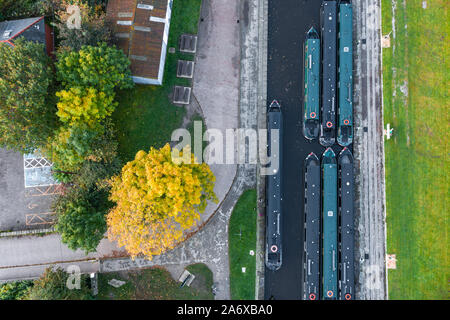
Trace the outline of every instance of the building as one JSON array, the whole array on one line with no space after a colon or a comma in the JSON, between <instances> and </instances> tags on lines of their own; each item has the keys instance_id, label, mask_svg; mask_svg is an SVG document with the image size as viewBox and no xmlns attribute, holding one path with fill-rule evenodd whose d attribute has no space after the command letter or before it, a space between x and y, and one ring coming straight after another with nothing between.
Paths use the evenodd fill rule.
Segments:
<instances>
[{"instance_id":1,"label":"building","mask_svg":"<svg viewBox=\"0 0 450 320\"><path fill-rule=\"evenodd\" d=\"M131 62L131 70L134 83L161 85L163 78L169 32L172 2L174 0L109 0L107 7L107 20L111 25L113 34L117 44L129 58Z\"/></svg>"},{"instance_id":2,"label":"building","mask_svg":"<svg viewBox=\"0 0 450 320\"><path fill-rule=\"evenodd\" d=\"M43 15L42 17L29 18L23 19L0 22L0 42L5 43L14 48L14 43L18 38L23 37L27 40L44 44L47 54L51 55L54 50L53 31L52 27L45 23Z\"/></svg>"}]
</instances>

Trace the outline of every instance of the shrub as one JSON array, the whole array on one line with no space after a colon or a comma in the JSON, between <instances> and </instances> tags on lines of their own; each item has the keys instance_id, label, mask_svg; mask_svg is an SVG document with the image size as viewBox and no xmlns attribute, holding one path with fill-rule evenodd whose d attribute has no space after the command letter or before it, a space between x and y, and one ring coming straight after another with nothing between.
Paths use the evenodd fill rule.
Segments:
<instances>
[{"instance_id":1,"label":"shrub","mask_svg":"<svg viewBox=\"0 0 450 320\"><path fill-rule=\"evenodd\" d=\"M0 287L0 300L19 300L26 295L28 291L33 285L33 281L27 280L23 281L20 281L8 283L1 284Z\"/></svg>"},{"instance_id":2,"label":"shrub","mask_svg":"<svg viewBox=\"0 0 450 320\"><path fill-rule=\"evenodd\" d=\"M34 284L23 298L27 300L77 300L92 299L87 280L90 279L85 276L81 276L80 289L70 289L67 285L68 279L70 282L69 274L60 268L53 270L48 267L40 279L34 281Z\"/></svg>"},{"instance_id":3,"label":"shrub","mask_svg":"<svg viewBox=\"0 0 450 320\"><path fill-rule=\"evenodd\" d=\"M52 7L54 0L19 0L21 1L13 0L0 0L0 21L5 20L9 20L21 18L26 18L35 16L50 15L52 12Z\"/></svg>"}]
</instances>

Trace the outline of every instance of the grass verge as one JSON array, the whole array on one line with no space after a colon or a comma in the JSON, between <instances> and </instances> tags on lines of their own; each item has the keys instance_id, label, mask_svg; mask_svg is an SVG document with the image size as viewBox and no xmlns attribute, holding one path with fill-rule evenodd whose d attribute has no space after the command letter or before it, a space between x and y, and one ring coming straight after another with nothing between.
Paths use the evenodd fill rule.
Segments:
<instances>
[{"instance_id":1,"label":"grass verge","mask_svg":"<svg viewBox=\"0 0 450 320\"><path fill-rule=\"evenodd\" d=\"M390 33L391 47L383 49L383 78L384 122L394 128L394 136L385 143L387 222L387 254L396 254L397 262L397 269L388 271L389 299L448 299L448 249L449 213L448 209L449 187L447 176L449 172L448 143L448 126L449 122L448 101L449 90L447 86L449 76L448 41L449 27L447 13L449 3L443 0L426 1L426 9L421 1L382 0L382 34Z\"/></svg>"},{"instance_id":2,"label":"grass verge","mask_svg":"<svg viewBox=\"0 0 450 320\"><path fill-rule=\"evenodd\" d=\"M166 269L158 267L124 272L105 273L99 274L99 293L96 299L105 300L203 300L214 299L211 291L212 279L212 272L203 264L189 265L187 269L196 276L190 287L185 286L180 289L180 283L174 280L170 274ZM115 288L107 283L112 279L117 279L126 282L121 287Z\"/></svg>"},{"instance_id":3,"label":"grass verge","mask_svg":"<svg viewBox=\"0 0 450 320\"><path fill-rule=\"evenodd\" d=\"M238 300L246 299L255 300L256 257L256 190L252 189L244 192L239 199L234 209L229 222L229 253L230 275L230 281L231 299ZM253 250L254 256L250 255L250 250ZM241 272L243 267L246 267L245 272Z\"/></svg>"},{"instance_id":4,"label":"grass verge","mask_svg":"<svg viewBox=\"0 0 450 320\"><path fill-rule=\"evenodd\" d=\"M191 0L187 1L173 1L172 16L168 44L168 48L176 47L176 54L167 53L163 83L162 86L137 85L131 90L122 90L117 93L117 100L119 104L112 116L115 126L119 143L119 154L125 162L133 159L138 150L148 151L151 146L158 148L162 147L166 142L170 141L172 131L180 127L185 112L184 108L178 107L172 104L169 98L175 85L191 86L190 80L176 78L176 67L178 59L193 60L195 55L180 53L178 49L178 39L182 33L197 33L198 24L200 12L201 0Z\"/></svg>"}]
</instances>

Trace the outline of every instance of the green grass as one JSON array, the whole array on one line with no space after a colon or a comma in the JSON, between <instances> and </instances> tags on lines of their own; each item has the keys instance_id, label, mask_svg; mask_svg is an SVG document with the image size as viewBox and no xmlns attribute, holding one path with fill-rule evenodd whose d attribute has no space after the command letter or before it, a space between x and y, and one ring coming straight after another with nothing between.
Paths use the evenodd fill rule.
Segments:
<instances>
[{"instance_id":1,"label":"green grass","mask_svg":"<svg viewBox=\"0 0 450 320\"><path fill-rule=\"evenodd\" d=\"M196 276L190 287L186 286L180 288L180 282L174 280L168 271L162 268L158 267L133 271L108 273L99 274L99 293L96 299L105 300L209 300L214 298L211 291L212 279L212 272L203 264L196 264L187 267L188 270ZM107 283L112 279L117 279L127 282L122 286L116 289Z\"/></svg>"},{"instance_id":2,"label":"green grass","mask_svg":"<svg viewBox=\"0 0 450 320\"><path fill-rule=\"evenodd\" d=\"M388 271L389 299L448 299L449 264L448 257L449 239L448 211L449 186L447 176L449 172L448 141L449 116L448 105L448 89L447 85L449 78L448 39L449 27L447 15L449 3L442 0L427 1L427 9L422 9L422 1L400 1L382 0L382 33L387 34L393 30L393 14L395 19L395 40L391 32L391 47L383 49L383 74L384 122L394 128L394 135L390 140L385 142L386 166L387 236L387 254L396 254L397 262L397 269ZM392 3L396 2L396 8L393 13Z\"/></svg>"},{"instance_id":3,"label":"green grass","mask_svg":"<svg viewBox=\"0 0 450 320\"><path fill-rule=\"evenodd\" d=\"M256 190L252 189L244 192L238 201L233 211L229 224L229 253L230 275L230 282L231 298L235 300L247 299L254 300L255 298L256 259L256 222L257 217L256 206ZM249 253L252 249L255 255L251 256ZM242 273L242 267L246 267L246 272Z\"/></svg>"},{"instance_id":4,"label":"green grass","mask_svg":"<svg viewBox=\"0 0 450 320\"><path fill-rule=\"evenodd\" d=\"M192 149L192 153L194 150L194 122L197 121L201 121L202 123L202 138L205 133L207 129L204 119L200 116L200 115L196 114L191 118L190 123L187 128L188 132L189 131L191 137ZM202 141L202 149L203 153L208 144L208 141Z\"/></svg>"},{"instance_id":5,"label":"green grass","mask_svg":"<svg viewBox=\"0 0 450 320\"><path fill-rule=\"evenodd\" d=\"M202 290L208 293L209 299L214 299L214 296L212 294L212 287L214 282L213 279L213 273L206 265L202 263L194 264L185 268L196 277L195 278L191 285L191 287L196 289L202 291Z\"/></svg>"},{"instance_id":6,"label":"green grass","mask_svg":"<svg viewBox=\"0 0 450 320\"><path fill-rule=\"evenodd\" d=\"M172 131L180 127L185 112L184 108L173 105L169 98L174 85L181 85L190 86L190 80L176 78L176 66L178 59L193 60L194 56L189 54L180 54L178 48L178 39L182 33L197 33L198 24L200 12L201 0L191 0L187 1L174 1L169 35L168 48L176 47L176 54L167 53L163 83L163 86L151 86L137 85L132 89L119 91L116 96L119 104L112 116L115 126L119 143L119 153L125 162L133 159L138 150L148 151L151 146L159 148L170 141Z\"/></svg>"}]
</instances>

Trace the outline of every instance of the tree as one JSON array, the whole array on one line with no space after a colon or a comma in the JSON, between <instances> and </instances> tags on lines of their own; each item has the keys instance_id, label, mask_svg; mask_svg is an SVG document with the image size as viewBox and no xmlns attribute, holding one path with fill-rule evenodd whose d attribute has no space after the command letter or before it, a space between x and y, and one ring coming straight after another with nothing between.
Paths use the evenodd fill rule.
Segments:
<instances>
[{"instance_id":1,"label":"tree","mask_svg":"<svg viewBox=\"0 0 450 320\"><path fill-rule=\"evenodd\" d=\"M54 79L50 60L46 55L43 45L21 39L17 39L13 48L5 44L0 44L0 146L8 148L25 153L31 152L45 143L58 125L56 113L56 105L54 99Z\"/></svg>"},{"instance_id":2,"label":"tree","mask_svg":"<svg viewBox=\"0 0 450 320\"><path fill-rule=\"evenodd\" d=\"M109 192L110 186L109 179L114 175L120 172L122 165L121 161L118 157L114 157L110 162L102 161L97 162L88 160L84 162L82 167L77 173L73 180L73 183L80 188L87 190L97 189L100 190L108 190Z\"/></svg>"},{"instance_id":3,"label":"tree","mask_svg":"<svg viewBox=\"0 0 450 320\"><path fill-rule=\"evenodd\" d=\"M106 121L104 125L97 128L92 129L83 124L70 127L62 126L56 133L54 138L49 140L47 145L41 149L42 154L48 159L53 162L53 172L55 177L62 182L69 182L73 180L75 173L84 174L82 171L86 171L85 166L94 167L91 162L99 163L95 167L96 169L110 174L107 178L115 174L121 160L117 158L117 150L118 144L114 137L112 125L110 121ZM91 177L85 177L88 179L100 176L98 174L93 174L94 168L87 174ZM111 167L108 169L103 169L103 167Z\"/></svg>"},{"instance_id":4,"label":"tree","mask_svg":"<svg viewBox=\"0 0 450 320\"><path fill-rule=\"evenodd\" d=\"M63 242L67 244L72 250L83 249L86 253L95 251L99 243L103 238L106 231L106 215L112 204L108 198L110 187L108 180L112 175L120 171L120 160L115 158L110 162L96 162L88 160L84 162L80 170L73 177L71 187L53 203L53 208L58 217L55 229L61 234Z\"/></svg>"},{"instance_id":5,"label":"tree","mask_svg":"<svg viewBox=\"0 0 450 320\"><path fill-rule=\"evenodd\" d=\"M89 200L95 200L92 198L98 198L100 194L91 194L79 192L75 192L75 195L67 197L60 198L56 207L56 211L58 218L55 228L56 231L61 234L62 242L66 244L71 250L82 249L88 254L90 252L95 252L99 243L103 238L106 231L106 225L105 216L107 209L106 207L98 208L99 203L96 204L97 208L92 205ZM106 193L103 198L107 199Z\"/></svg>"},{"instance_id":6,"label":"tree","mask_svg":"<svg viewBox=\"0 0 450 320\"><path fill-rule=\"evenodd\" d=\"M58 18L59 22L57 26L59 33L60 45L59 47L61 51L78 51L85 45L95 46L99 43L104 42L108 44L112 44L112 33L108 23L106 21L106 13L97 6L93 10L88 4L81 1L70 1L62 0L59 5L59 9L56 14ZM67 22L74 12L68 13L67 10L67 6L76 4L80 10L81 22L81 27L80 29L68 27Z\"/></svg>"},{"instance_id":7,"label":"tree","mask_svg":"<svg viewBox=\"0 0 450 320\"><path fill-rule=\"evenodd\" d=\"M52 10L53 0L19 0L21 1L13 0L0 0L0 21L16 19L20 18L24 18L47 15L52 15Z\"/></svg>"},{"instance_id":8,"label":"tree","mask_svg":"<svg viewBox=\"0 0 450 320\"><path fill-rule=\"evenodd\" d=\"M117 104L114 100L114 93L109 93L107 94L92 87L72 87L68 90L62 90L57 92L56 95L59 99L57 106L58 110L57 114L61 121L72 126L79 124L86 124L88 127L93 128L97 126L103 119L112 114Z\"/></svg>"},{"instance_id":9,"label":"tree","mask_svg":"<svg viewBox=\"0 0 450 320\"><path fill-rule=\"evenodd\" d=\"M109 94L117 87L121 89L130 88L134 86L131 76L131 72L129 68L130 62L121 50L112 47L108 47L106 43L102 43L97 46L84 46L77 52L65 52L58 54L57 73L58 78L66 88L81 86L86 87L91 87Z\"/></svg>"},{"instance_id":10,"label":"tree","mask_svg":"<svg viewBox=\"0 0 450 320\"><path fill-rule=\"evenodd\" d=\"M88 278L86 276L80 275L80 287L78 288L68 286L68 283L73 284L72 279L69 279L69 274L60 268L53 270L51 268L47 268L44 273L39 279L34 281L34 285L30 289L24 298L26 300L78 300L91 299L92 297L87 282Z\"/></svg>"},{"instance_id":11,"label":"tree","mask_svg":"<svg viewBox=\"0 0 450 320\"><path fill-rule=\"evenodd\" d=\"M63 126L58 130L53 139L49 139L49 143L41 149L43 154L54 163L55 169L63 171L69 171L73 172L78 170L82 164L90 155L96 153L91 147L94 140L98 138L100 132L80 126L68 127Z\"/></svg>"},{"instance_id":12,"label":"tree","mask_svg":"<svg viewBox=\"0 0 450 320\"><path fill-rule=\"evenodd\" d=\"M170 146L167 144L159 150L151 148L149 152L139 151L133 161L127 163L122 169L121 174L111 179L111 192L110 199L117 204L109 213L107 219L109 230L108 236L112 240L117 240L120 246L125 246L128 252L133 256L141 254L150 258L174 247L181 238L184 230L191 228L200 217L200 213L204 212L208 200L218 201L213 191L215 178L207 164L177 164L172 161ZM194 159L192 153L190 158Z\"/></svg>"}]
</instances>

